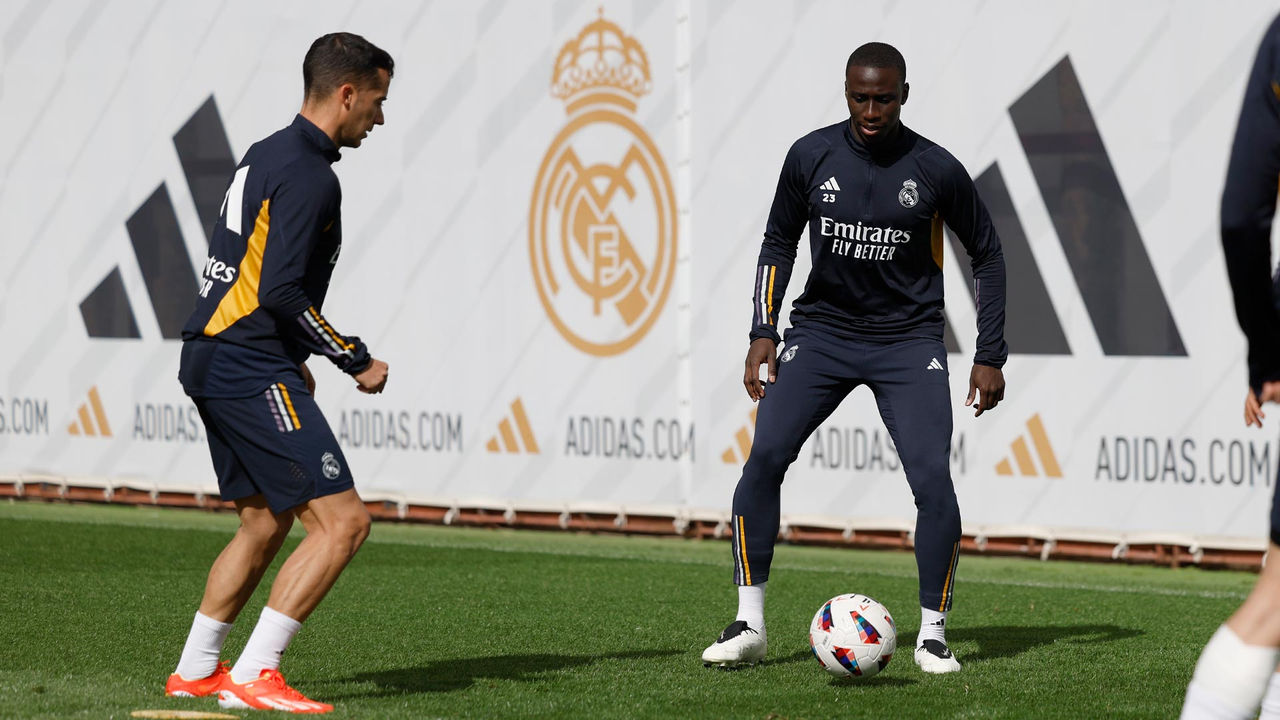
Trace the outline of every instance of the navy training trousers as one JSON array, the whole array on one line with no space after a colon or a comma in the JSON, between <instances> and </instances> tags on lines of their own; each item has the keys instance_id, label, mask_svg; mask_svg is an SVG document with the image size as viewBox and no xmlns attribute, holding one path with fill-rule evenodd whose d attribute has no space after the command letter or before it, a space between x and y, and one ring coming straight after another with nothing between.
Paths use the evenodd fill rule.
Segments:
<instances>
[{"instance_id":1,"label":"navy training trousers","mask_svg":"<svg viewBox=\"0 0 1280 720\"><path fill-rule=\"evenodd\" d=\"M779 527L781 485L787 468L797 457L804 442L852 390L864 383L874 392L879 412L900 457L917 509L914 539L922 606L942 611L950 610L961 531L960 513L948 465L953 424L945 347L941 341L921 338L882 342L850 341L812 327L792 328L787 333L775 383L768 385L759 405L753 444L733 497L733 530L734 582L739 585L759 584L767 581Z\"/></svg>"}]
</instances>

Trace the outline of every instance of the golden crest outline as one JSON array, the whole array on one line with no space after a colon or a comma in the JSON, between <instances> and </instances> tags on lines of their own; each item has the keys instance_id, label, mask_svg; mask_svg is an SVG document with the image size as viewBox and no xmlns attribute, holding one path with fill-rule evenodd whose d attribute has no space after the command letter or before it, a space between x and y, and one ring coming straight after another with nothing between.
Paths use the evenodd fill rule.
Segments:
<instances>
[{"instance_id":1,"label":"golden crest outline","mask_svg":"<svg viewBox=\"0 0 1280 720\"><path fill-rule=\"evenodd\" d=\"M531 199L529 222L530 261L539 298L550 320L564 338L580 350L594 356L613 356L629 350L648 333L666 305L674 276L676 253L676 208L673 186L664 161L653 140L633 116L639 97L651 89L648 59L641 44L601 15L561 49L552 72L551 94L565 102L568 121L552 142L540 166ZM654 224L648 233L644 227L634 239L628 232L627 208L615 213L614 199L651 200Z\"/></svg>"}]
</instances>

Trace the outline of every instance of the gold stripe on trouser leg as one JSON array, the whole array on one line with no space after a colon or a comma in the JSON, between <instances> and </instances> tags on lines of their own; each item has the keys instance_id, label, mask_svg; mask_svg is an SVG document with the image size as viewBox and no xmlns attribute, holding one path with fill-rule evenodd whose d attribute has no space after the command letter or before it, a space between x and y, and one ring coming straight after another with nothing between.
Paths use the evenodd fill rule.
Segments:
<instances>
[{"instance_id":1,"label":"gold stripe on trouser leg","mask_svg":"<svg viewBox=\"0 0 1280 720\"><path fill-rule=\"evenodd\" d=\"M286 387L283 383L278 383L278 387L285 403L286 407L295 429L300 429L300 422L292 404L291 400Z\"/></svg>"},{"instance_id":2,"label":"gold stripe on trouser leg","mask_svg":"<svg viewBox=\"0 0 1280 720\"><path fill-rule=\"evenodd\" d=\"M958 558L958 552L959 544L958 540L953 547L953 553L949 568L948 574L944 582L941 604L938 609L939 612L945 612L948 602L949 596L952 590L952 583Z\"/></svg>"},{"instance_id":3,"label":"gold stripe on trouser leg","mask_svg":"<svg viewBox=\"0 0 1280 720\"><path fill-rule=\"evenodd\" d=\"M738 519L738 534L741 558L743 567L743 578L746 586L752 585L750 571L745 542L744 519L739 514Z\"/></svg>"}]
</instances>

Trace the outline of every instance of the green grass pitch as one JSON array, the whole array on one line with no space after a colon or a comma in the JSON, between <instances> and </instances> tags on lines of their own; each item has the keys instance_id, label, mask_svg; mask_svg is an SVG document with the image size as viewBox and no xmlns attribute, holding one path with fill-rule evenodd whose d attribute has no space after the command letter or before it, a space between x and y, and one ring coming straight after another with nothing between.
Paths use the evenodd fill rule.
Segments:
<instances>
[{"instance_id":1,"label":"green grass pitch","mask_svg":"<svg viewBox=\"0 0 1280 720\"><path fill-rule=\"evenodd\" d=\"M768 594L769 657L765 665L733 672L703 668L699 653L734 615L729 547L719 542L376 524L367 544L291 646L282 667L291 683L312 697L336 704L333 718L931 718L1174 718L1202 644L1252 587L1253 574L962 556L947 637L965 668L952 676L927 676L915 668L909 653L920 621L912 554L779 546ZM215 700L164 698L163 683L175 665L211 562L235 528L235 517L194 511L27 503L0 501L0 718L121 718L138 709L218 710ZM812 660L807 641L808 622L821 603L833 595L854 591L870 594L894 612L902 648L881 675L864 681L834 681ZM235 660L266 596L264 583L230 636L223 658Z\"/></svg>"}]
</instances>

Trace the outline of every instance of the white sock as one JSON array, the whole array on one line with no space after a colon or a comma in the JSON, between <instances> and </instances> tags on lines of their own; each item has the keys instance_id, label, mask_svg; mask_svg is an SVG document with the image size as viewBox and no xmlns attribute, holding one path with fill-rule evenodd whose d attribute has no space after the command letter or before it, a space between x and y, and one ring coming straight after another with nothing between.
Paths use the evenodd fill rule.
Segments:
<instances>
[{"instance_id":1,"label":"white sock","mask_svg":"<svg viewBox=\"0 0 1280 720\"><path fill-rule=\"evenodd\" d=\"M283 653L301 626L301 622L293 619L268 607L264 607L258 621L241 655L232 669L232 680L240 685L257 679L263 670L278 669Z\"/></svg>"},{"instance_id":2,"label":"white sock","mask_svg":"<svg viewBox=\"0 0 1280 720\"><path fill-rule=\"evenodd\" d=\"M767 583L761 583L757 585L745 586L738 586L738 609L736 620L746 621L749 627L763 635L765 631L764 612L765 591Z\"/></svg>"},{"instance_id":3,"label":"white sock","mask_svg":"<svg viewBox=\"0 0 1280 720\"><path fill-rule=\"evenodd\" d=\"M916 648L922 647L925 640L932 639L945 643L945 624L947 612L940 612L921 606L921 623L916 642Z\"/></svg>"},{"instance_id":4,"label":"white sock","mask_svg":"<svg viewBox=\"0 0 1280 720\"><path fill-rule=\"evenodd\" d=\"M1206 645L1196 665L1180 717L1186 720L1220 720L1253 718L1277 664L1280 648L1247 645L1224 623Z\"/></svg>"},{"instance_id":5,"label":"white sock","mask_svg":"<svg viewBox=\"0 0 1280 720\"><path fill-rule=\"evenodd\" d=\"M1258 720L1280 720L1280 673L1273 672L1261 704L1261 713Z\"/></svg>"},{"instance_id":6,"label":"white sock","mask_svg":"<svg viewBox=\"0 0 1280 720\"><path fill-rule=\"evenodd\" d=\"M222 647L232 627L232 623L222 623L197 611L191 629L175 672L185 680L193 680L209 677L216 670Z\"/></svg>"},{"instance_id":7,"label":"white sock","mask_svg":"<svg viewBox=\"0 0 1280 720\"><path fill-rule=\"evenodd\" d=\"M1254 717L1253 713L1243 711L1237 705L1226 702L1193 680L1188 687L1179 720L1248 720Z\"/></svg>"}]
</instances>

